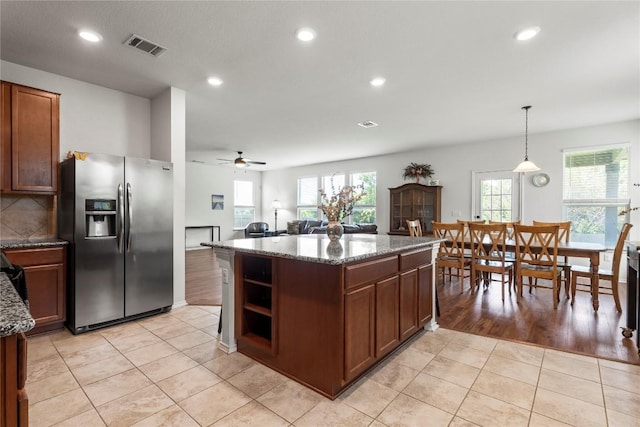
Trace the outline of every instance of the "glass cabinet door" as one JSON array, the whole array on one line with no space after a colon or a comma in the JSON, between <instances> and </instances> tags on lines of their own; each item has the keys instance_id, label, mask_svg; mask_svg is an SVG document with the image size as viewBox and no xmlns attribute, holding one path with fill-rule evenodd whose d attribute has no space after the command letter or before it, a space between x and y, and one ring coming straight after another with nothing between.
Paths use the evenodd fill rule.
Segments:
<instances>
[{"instance_id":1,"label":"glass cabinet door","mask_svg":"<svg viewBox=\"0 0 640 427\"><path fill-rule=\"evenodd\" d=\"M431 235L432 231L431 221L440 221L440 202L441 186L428 186L415 183L411 183L394 188L390 188L390 229L389 234L396 235L407 235L409 234L406 224L406 220L420 220L422 228L424 234Z\"/></svg>"}]
</instances>

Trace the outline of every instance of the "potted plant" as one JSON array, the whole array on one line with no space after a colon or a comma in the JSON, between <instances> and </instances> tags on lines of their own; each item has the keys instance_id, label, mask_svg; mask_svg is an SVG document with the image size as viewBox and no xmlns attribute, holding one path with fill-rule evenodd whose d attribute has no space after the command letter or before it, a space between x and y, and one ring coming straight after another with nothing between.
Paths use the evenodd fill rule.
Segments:
<instances>
[{"instance_id":1,"label":"potted plant","mask_svg":"<svg viewBox=\"0 0 640 427\"><path fill-rule=\"evenodd\" d=\"M415 179L417 184L420 182L420 178L426 179L432 176L434 172L430 164L420 164L412 162L404 169L403 176L404 180L411 179Z\"/></svg>"}]
</instances>

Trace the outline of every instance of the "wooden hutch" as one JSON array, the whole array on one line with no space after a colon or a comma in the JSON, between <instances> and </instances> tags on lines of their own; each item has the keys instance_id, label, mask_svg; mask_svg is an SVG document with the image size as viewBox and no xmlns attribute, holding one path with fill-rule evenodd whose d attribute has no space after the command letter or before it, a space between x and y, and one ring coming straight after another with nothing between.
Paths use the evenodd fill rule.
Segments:
<instances>
[{"instance_id":1,"label":"wooden hutch","mask_svg":"<svg viewBox=\"0 0 640 427\"><path fill-rule=\"evenodd\" d=\"M441 222L441 194L442 186L429 186L416 183L408 183L401 186L393 188L389 188L390 194L390 235L409 235L406 220L420 220L422 230L425 235L433 235L431 221Z\"/></svg>"}]
</instances>

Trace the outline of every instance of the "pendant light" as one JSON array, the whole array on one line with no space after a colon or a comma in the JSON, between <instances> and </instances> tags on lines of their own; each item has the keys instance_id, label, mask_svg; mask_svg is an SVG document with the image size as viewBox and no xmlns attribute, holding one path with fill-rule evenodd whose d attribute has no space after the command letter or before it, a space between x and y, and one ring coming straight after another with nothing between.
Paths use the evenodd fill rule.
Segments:
<instances>
[{"instance_id":1,"label":"pendant light","mask_svg":"<svg viewBox=\"0 0 640 427\"><path fill-rule=\"evenodd\" d=\"M528 160L528 111L532 106L524 106L520 108L525 109L525 154L524 161L519 164L513 171L514 172L522 173L539 171L541 169L532 162Z\"/></svg>"}]
</instances>

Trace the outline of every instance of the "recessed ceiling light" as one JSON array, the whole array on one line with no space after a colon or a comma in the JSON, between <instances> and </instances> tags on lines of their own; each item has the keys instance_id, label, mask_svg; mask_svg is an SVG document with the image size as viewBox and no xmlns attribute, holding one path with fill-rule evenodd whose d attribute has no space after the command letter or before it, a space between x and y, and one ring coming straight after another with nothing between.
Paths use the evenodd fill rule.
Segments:
<instances>
[{"instance_id":1,"label":"recessed ceiling light","mask_svg":"<svg viewBox=\"0 0 640 427\"><path fill-rule=\"evenodd\" d=\"M540 27L534 26L536 27L530 27L517 32L514 37L519 41L523 41L531 39L537 35L540 31Z\"/></svg>"},{"instance_id":2,"label":"recessed ceiling light","mask_svg":"<svg viewBox=\"0 0 640 427\"><path fill-rule=\"evenodd\" d=\"M207 80L208 83L213 86L219 86L223 84L223 80L218 77L209 77Z\"/></svg>"},{"instance_id":3,"label":"recessed ceiling light","mask_svg":"<svg viewBox=\"0 0 640 427\"><path fill-rule=\"evenodd\" d=\"M79 36L85 40L95 43L101 41L103 38L100 34L92 31L86 30L80 30L78 33Z\"/></svg>"},{"instance_id":4,"label":"recessed ceiling light","mask_svg":"<svg viewBox=\"0 0 640 427\"><path fill-rule=\"evenodd\" d=\"M376 77L372 79L369 82L371 86L378 87L382 86L385 84L386 80L384 77Z\"/></svg>"},{"instance_id":5,"label":"recessed ceiling light","mask_svg":"<svg viewBox=\"0 0 640 427\"><path fill-rule=\"evenodd\" d=\"M296 37L300 40L306 42L312 41L316 36L316 34L314 30L310 28L300 28L296 33Z\"/></svg>"}]
</instances>

